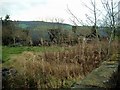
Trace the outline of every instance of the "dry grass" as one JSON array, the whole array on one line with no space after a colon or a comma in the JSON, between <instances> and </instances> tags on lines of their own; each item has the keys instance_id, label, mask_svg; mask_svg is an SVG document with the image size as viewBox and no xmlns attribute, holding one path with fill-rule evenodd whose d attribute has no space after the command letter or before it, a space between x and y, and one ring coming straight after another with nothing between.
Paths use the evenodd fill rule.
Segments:
<instances>
[{"instance_id":1,"label":"dry grass","mask_svg":"<svg viewBox=\"0 0 120 90\"><path fill-rule=\"evenodd\" d=\"M107 51L107 45L105 42L101 42L101 46L102 46L101 52L99 52L99 45L95 43L89 43L80 44L75 46L71 46L63 51L53 52L47 52L47 51L43 53L27 52L25 52L18 56L13 57L12 59L11 66L15 68L18 72L15 76L8 80L9 81L6 81L11 83L8 83L8 87L19 87L26 88L30 87L37 88L60 88L69 87L75 82L80 80L94 69L99 66L102 61L105 59L108 52ZM116 52L116 48L118 47L118 43L115 43L111 46L114 46L110 49L115 52Z\"/></svg>"}]
</instances>

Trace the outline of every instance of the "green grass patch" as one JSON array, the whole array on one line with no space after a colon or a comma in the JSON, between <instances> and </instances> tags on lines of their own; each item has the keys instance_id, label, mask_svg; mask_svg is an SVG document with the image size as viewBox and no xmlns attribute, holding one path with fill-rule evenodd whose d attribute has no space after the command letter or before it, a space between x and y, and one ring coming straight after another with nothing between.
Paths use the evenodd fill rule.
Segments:
<instances>
[{"instance_id":1,"label":"green grass patch","mask_svg":"<svg viewBox=\"0 0 120 90\"><path fill-rule=\"evenodd\" d=\"M30 51L39 52L43 52L47 51L48 52L59 51L63 50L61 47L57 46L53 46L49 47L45 46L40 47L36 46L27 46L19 47L15 47L3 46L2 49L2 61L5 62L9 60L11 58L9 57L16 54L20 54L25 51Z\"/></svg>"}]
</instances>

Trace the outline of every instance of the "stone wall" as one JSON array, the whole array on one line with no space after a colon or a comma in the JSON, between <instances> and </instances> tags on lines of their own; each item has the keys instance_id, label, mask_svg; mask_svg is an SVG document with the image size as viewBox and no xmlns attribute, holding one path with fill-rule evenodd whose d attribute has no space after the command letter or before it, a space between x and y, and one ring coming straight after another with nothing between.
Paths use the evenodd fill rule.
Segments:
<instances>
[{"instance_id":1,"label":"stone wall","mask_svg":"<svg viewBox=\"0 0 120 90\"><path fill-rule=\"evenodd\" d=\"M107 61L105 61L99 66L101 67L99 67L94 70L87 76L82 80L79 82L78 82L74 85L73 85L72 89L77 88L81 89L86 88L115 88L119 86L120 84L120 80L117 78L119 78L118 73L120 66L119 66L120 64L119 59L120 59L118 54L117 54L112 57L113 58ZM120 72L119 73L120 75Z\"/></svg>"}]
</instances>

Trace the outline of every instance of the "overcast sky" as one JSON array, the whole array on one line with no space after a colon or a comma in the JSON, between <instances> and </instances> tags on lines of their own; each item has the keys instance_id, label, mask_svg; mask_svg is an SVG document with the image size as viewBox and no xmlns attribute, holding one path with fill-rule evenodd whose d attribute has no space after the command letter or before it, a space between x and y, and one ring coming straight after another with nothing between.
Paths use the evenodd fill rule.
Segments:
<instances>
[{"instance_id":1,"label":"overcast sky","mask_svg":"<svg viewBox=\"0 0 120 90\"><path fill-rule=\"evenodd\" d=\"M64 23L67 23L72 24L71 20L70 22L70 17L73 20L72 16L68 13L67 6L68 6L71 11L81 20L85 21L86 19L85 13L86 15L86 13L92 17L92 14L91 14L89 9L85 7L83 3L84 3L90 7L91 8L92 8L90 4L90 0L0 0L0 7L2 11L0 11L0 17L5 17L6 14L10 15L11 19L14 20L31 21L35 21L39 20L50 21L51 18L60 18L64 19ZM100 3L101 0L96 0L97 5L98 9L101 9L102 11L102 5ZM115 0L113 1L117 2L120 0ZM98 16L101 17L101 16L98 12Z\"/></svg>"}]
</instances>

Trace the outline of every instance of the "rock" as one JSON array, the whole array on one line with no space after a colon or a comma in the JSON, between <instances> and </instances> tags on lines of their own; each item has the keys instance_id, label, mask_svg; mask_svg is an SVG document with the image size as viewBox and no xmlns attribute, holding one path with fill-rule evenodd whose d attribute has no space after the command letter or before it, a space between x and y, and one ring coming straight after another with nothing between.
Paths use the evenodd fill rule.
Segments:
<instances>
[{"instance_id":1,"label":"rock","mask_svg":"<svg viewBox=\"0 0 120 90\"><path fill-rule=\"evenodd\" d=\"M17 72L17 70L13 68L8 68L4 67L3 69L2 67L2 77L5 78L9 76L10 75L14 75L15 76Z\"/></svg>"}]
</instances>

